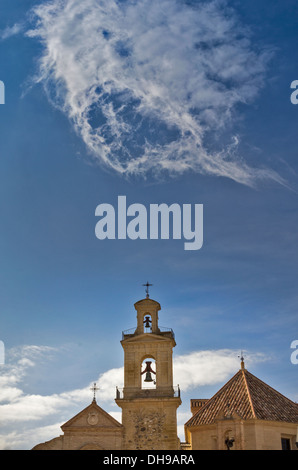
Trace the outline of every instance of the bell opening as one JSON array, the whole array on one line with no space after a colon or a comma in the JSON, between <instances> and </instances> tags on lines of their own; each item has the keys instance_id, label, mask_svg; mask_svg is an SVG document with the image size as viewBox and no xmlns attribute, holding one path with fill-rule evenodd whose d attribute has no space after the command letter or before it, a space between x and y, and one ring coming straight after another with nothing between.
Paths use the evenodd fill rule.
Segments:
<instances>
[{"instance_id":1,"label":"bell opening","mask_svg":"<svg viewBox=\"0 0 298 470\"><path fill-rule=\"evenodd\" d=\"M143 361L141 367L141 383L142 389L155 389L156 387L156 366L155 362L152 358L148 358Z\"/></svg>"},{"instance_id":2,"label":"bell opening","mask_svg":"<svg viewBox=\"0 0 298 470\"><path fill-rule=\"evenodd\" d=\"M144 329L144 333L151 333L152 331L152 318L150 314L145 314L144 316L143 325Z\"/></svg>"}]
</instances>

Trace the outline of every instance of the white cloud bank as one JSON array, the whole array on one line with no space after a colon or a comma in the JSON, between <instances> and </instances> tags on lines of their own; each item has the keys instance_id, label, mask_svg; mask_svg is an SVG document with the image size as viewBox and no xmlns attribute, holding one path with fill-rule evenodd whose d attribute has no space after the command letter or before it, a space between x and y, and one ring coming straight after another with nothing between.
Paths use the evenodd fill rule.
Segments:
<instances>
[{"instance_id":1,"label":"white cloud bank","mask_svg":"<svg viewBox=\"0 0 298 470\"><path fill-rule=\"evenodd\" d=\"M235 14L223 0L204 2L186 2L182 0L52 0L41 4L34 9L35 23L26 35L40 39L44 47L38 74L35 81L43 84L50 100L68 116L77 132L85 143L93 159L124 175L146 175L147 172L177 174L190 170L204 174L228 177L240 183L253 186L259 179L269 178L282 182L278 175L269 169L253 169L237 156L238 139L231 134L229 145L212 151L207 144L208 136L212 135L212 146L216 141L216 137L227 125L233 125L235 108L240 104L252 102L262 86L270 52L255 52L247 27L241 27Z\"/></svg>"},{"instance_id":2,"label":"white cloud bank","mask_svg":"<svg viewBox=\"0 0 298 470\"><path fill-rule=\"evenodd\" d=\"M8 352L8 364L1 366L0 387L0 449L29 449L38 443L56 437L61 434L60 426L84 408L91 402L92 396L90 389L91 383L82 388L50 395L30 394L23 391L24 383L28 383L30 372L39 362L49 360L49 356L60 352L52 348L41 346L27 346ZM223 350L199 351L184 355L178 356L174 359L174 382L180 385L182 393L193 390L196 396L196 387L207 385L220 384L235 374L239 367L239 361L236 350ZM109 370L99 376L96 384L100 389L97 393L97 403L113 416L120 421L121 414L114 402L116 386L123 387L123 367ZM250 364L264 360L263 354L247 354L247 360ZM179 417L180 427L185 416L183 412Z\"/></svg>"}]
</instances>

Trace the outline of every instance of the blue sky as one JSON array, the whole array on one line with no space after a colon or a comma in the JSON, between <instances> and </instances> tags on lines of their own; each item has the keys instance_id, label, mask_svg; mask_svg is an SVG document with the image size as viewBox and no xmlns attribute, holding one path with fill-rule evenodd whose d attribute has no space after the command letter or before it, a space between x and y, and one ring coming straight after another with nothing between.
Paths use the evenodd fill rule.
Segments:
<instances>
[{"instance_id":1,"label":"blue sky","mask_svg":"<svg viewBox=\"0 0 298 470\"><path fill-rule=\"evenodd\" d=\"M58 8L55 0L51 11L43 1L2 1L0 9L0 79L5 83L6 103L0 106L0 216L0 339L5 343L6 361L2 368L1 423L1 448L27 448L59 434L59 426L91 402L90 383L99 382L98 403L119 418L119 413L110 396L122 375L123 354L120 343L122 330L136 326L134 303L144 297L143 282L152 282L151 297L161 303L160 325L173 328L176 335L176 367L183 398L178 428L189 416L189 398L208 398L239 369L239 353L244 350L249 371L297 402L297 367L290 362L290 343L297 339L297 243L298 225L297 142L298 108L290 102L290 83L298 78L296 44L298 7L294 1L184 2L180 1L102 2L68 0ZM128 203L204 204L204 244L200 251L184 251L182 240L99 240L94 236L96 206L102 202L116 205L118 195L126 195Z\"/></svg>"}]
</instances>

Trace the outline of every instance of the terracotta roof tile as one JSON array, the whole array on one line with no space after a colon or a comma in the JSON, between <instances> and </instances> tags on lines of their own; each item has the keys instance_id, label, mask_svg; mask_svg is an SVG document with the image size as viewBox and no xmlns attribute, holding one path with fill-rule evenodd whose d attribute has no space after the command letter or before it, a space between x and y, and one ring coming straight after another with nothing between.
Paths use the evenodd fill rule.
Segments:
<instances>
[{"instance_id":1,"label":"terracotta roof tile","mask_svg":"<svg viewBox=\"0 0 298 470\"><path fill-rule=\"evenodd\" d=\"M275 390L263 382L245 369L241 369L186 423L186 427L213 423L220 413L226 415L229 413L236 413L243 419L251 419L253 418L263 420L293 422L298 424L298 405Z\"/></svg>"}]
</instances>

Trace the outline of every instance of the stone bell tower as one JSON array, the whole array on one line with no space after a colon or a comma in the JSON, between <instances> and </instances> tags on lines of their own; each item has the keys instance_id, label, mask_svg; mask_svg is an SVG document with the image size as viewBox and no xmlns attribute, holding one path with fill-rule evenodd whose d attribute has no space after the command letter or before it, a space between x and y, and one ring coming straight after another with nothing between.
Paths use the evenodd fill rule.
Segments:
<instances>
[{"instance_id":1,"label":"stone bell tower","mask_svg":"<svg viewBox=\"0 0 298 470\"><path fill-rule=\"evenodd\" d=\"M159 303L149 298L148 283L146 298L135 303L135 308L137 312L137 325L135 329L123 332L121 344L124 350L124 390L117 389L116 403L122 408L122 424L124 428L124 435L123 450L179 450L179 440L177 436L177 409L181 403L179 386L174 389L173 382L172 351L176 344L173 331L168 328L159 327L158 320L158 313L161 307Z\"/></svg>"}]
</instances>

